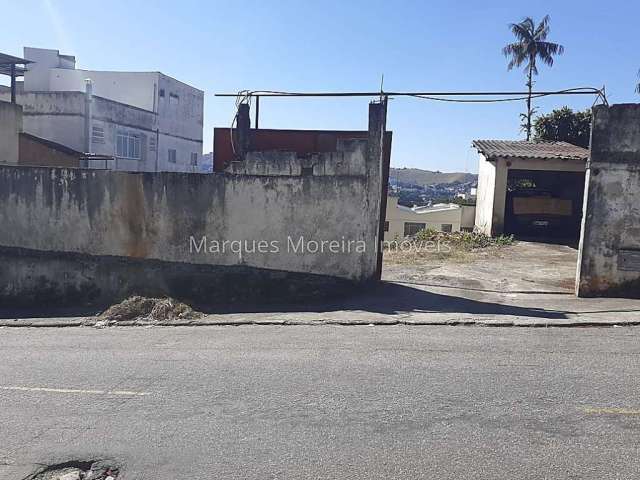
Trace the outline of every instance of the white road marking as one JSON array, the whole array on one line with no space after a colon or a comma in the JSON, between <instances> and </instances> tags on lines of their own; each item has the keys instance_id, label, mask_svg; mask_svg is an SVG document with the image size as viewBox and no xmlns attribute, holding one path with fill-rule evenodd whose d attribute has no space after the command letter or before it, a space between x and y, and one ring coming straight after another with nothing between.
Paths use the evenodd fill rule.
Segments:
<instances>
[{"instance_id":1,"label":"white road marking","mask_svg":"<svg viewBox=\"0 0 640 480\"><path fill-rule=\"evenodd\" d=\"M34 387L14 386L0 386L0 390L16 391L35 392L58 393L84 394L103 395L137 396L146 396L151 394L148 392L139 392L123 390L97 390L81 389L59 388Z\"/></svg>"},{"instance_id":2,"label":"white road marking","mask_svg":"<svg viewBox=\"0 0 640 480\"><path fill-rule=\"evenodd\" d=\"M585 408L581 409L586 413L591 414L606 414L629 415L640 415L640 409L620 408L611 407L597 408L592 407L590 408Z\"/></svg>"}]
</instances>

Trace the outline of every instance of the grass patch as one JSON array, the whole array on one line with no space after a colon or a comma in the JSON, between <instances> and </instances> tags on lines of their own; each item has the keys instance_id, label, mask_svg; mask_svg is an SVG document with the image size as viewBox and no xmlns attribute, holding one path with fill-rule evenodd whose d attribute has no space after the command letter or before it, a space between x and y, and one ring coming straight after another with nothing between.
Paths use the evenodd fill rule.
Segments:
<instances>
[{"instance_id":1,"label":"grass patch","mask_svg":"<svg viewBox=\"0 0 640 480\"><path fill-rule=\"evenodd\" d=\"M472 253L480 251L488 253L498 252L501 248L514 244L514 239L512 235L501 235L497 237L491 237L482 233L470 232L443 232L432 229L426 229L409 238L395 240L384 244L384 254L387 261L394 263L415 263L423 261L436 260L467 261Z\"/></svg>"}]
</instances>

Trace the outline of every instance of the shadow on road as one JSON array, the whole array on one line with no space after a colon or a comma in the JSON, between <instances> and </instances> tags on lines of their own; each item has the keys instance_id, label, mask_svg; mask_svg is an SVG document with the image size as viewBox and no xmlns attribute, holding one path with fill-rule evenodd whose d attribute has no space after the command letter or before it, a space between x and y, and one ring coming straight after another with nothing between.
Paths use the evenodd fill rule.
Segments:
<instances>
[{"instance_id":1,"label":"shadow on road","mask_svg":"<svg viewBox=\"0 0 640 480\"><path fill-rule=\"evenodd\" d=\"M311 312L320 313L324 312L357 310L390 315L394 315L412 312L433 313L447 313L524 316L540 318L561 319L568 318L564 312L539 308L531 308L508 305L487 301L473 300L458 296L435 293L392 282L382 282L369 290L341 300L329 303L308 304L300 305L262 305L258 306L244 305L216 306L203 309L207 313L224 313Z\"/></svg>"}]
</instances>

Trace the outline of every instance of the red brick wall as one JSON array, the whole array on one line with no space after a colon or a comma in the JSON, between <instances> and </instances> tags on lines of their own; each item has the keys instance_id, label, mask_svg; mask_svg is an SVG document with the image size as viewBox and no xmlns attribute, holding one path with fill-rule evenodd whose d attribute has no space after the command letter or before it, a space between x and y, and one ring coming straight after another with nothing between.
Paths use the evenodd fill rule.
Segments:
<instances>
[{"instance_id":1,"label":"red brick wall","mask_svg":"<svg viewBox=\"0 0 640 480\"><path fill-rule=\"evenodd\" d=\"M40 140L29 135L20 134L19 145L19 165L36 166L67 167L79 168L79 159L80 153L62 146L56 147L52 143L45 140Z\"/></svg>"},{"instance_id":2,"label":"red brick wall","mask_svg":"<svg viewBox=\"0 0 640 480\"><path fill-rule=\"evenodd\" d=\"M257 151L291 151L301 154L317 152L327 152L336 151L338 139L367 138L368 131L335 131L313 130L289 130L253 129L249 131L251 136L250 149ZM223 171L226 165L234 159L234 155L231 145L230 128L214 128L214 171Z\"/></svg>"}]
</instances>

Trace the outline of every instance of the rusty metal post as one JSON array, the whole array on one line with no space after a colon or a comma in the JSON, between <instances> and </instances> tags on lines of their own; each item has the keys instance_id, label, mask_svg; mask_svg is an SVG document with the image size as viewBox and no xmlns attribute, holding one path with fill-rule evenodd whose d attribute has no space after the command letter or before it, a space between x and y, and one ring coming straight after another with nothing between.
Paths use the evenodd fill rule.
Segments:
<instances>
[{"instance_id":1,"label":"rusty metal post","mask_svg":"<svg viewBox=\"0 0 640 480\"><path fill-rule=\"evenodd\" d=\"M256 103L255 122L255 129L258 129L259 127L259 118L260 100L260 96L256 96Z\"/></svg>"}]
</instances>

